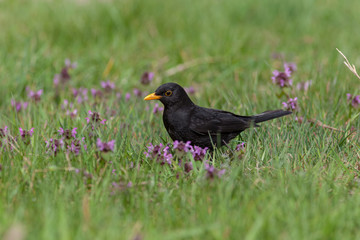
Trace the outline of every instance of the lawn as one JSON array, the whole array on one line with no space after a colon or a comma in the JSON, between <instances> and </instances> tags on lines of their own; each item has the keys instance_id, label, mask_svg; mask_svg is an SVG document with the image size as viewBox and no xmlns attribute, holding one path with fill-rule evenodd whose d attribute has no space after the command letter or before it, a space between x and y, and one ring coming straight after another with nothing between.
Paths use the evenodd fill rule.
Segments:
<instances>
[{"instance_id":1,"label":"lawn","mask_svg":"<svg viewBox=\"0 0 360 240\"><path fill-rule=\"evenodd\" d=\"M359 1L313 0L294 1L278 0L269 1L251 0L236 1L198 0L150 1L130 0L112 1L70 0L58 1L44 0L22 1L0 0L0 77L2 85L0 91L0 238L7 239L296 239L360 239L360 120L356 96L360 94L360 81L344 64L338 48L360 69ZM292 115L263 123L260 128L246 130L227 146L208 153L198 162L191 152L185 153L173 149L173 143L162 124L161 102L142 101L144 97L164 82L176 82L189 89L191 99L200 106L226 110L242 115L253 115L267 110L284 109L289 99L298 98ZM284 63L295 63L297 68L291 75L292 85L282 87L272 81L273 71L285 72ZM171 162L146 154L150 145L170 146ZM140 80L145 72L155 77ZM184 167L185 163L192 164L193 170ZM346 93L353 94L349 102ZM236 149L243 142L245 147Z\"/></svg>"}]
</instances>

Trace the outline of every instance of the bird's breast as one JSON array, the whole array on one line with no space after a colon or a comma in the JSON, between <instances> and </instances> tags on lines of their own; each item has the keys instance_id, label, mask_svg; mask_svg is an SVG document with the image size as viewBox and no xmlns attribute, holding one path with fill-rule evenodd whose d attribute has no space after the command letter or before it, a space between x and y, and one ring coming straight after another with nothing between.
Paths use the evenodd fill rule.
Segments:
<instances>
[{"instance_id":1,"label":"bird's breast","mask_svg":"<svg viewBox=\"0 0 360 240\"><path fill-rule=\"evenodd\" d=\"M188 130L189 132L190 114L186 111L181 110L175 111L173 111L165 109L164 111L163 118L164 125L171 138L174 140L179 140L183 141L185 140L183 134L184 136Z\"/></svg>"}]
</instances>

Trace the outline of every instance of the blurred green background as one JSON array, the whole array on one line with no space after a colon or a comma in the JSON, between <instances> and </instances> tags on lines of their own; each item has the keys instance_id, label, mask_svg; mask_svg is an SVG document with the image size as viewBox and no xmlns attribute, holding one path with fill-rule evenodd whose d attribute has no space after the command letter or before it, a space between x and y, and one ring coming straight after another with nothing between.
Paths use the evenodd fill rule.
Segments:
<instances>
[{"instance_id":1,"label":"blurred green background","mask_svg":"<svg viewBox=\"0 0 360 240\"><path fill-rule=\"evenodd\" d=\"M295 61L299 66L301 79L312 79L323 83L334 80L333 70L339 70L341 59L334 48L339 47L350 59L358 58L356 51L360 37L357 29L360 18L357 7L360 3L354 0L340 1L333 0L273 1L156 1L126 1L91 1L86 0L62 1L0 1L0 43L2 47L0 65L0 73L4 83L10 85L19 84L27 80L45 86L51 85L53 73L62 65L65 57L79 62L79 73L86 75L86 80L95 83L101 78L101 74L110 58L115 59L115 66L111 73L120 83L136 85L139 74L151 67L160 71L180 63L194 59L210 57L218 60L210 67L201 67L166 80L178 81L188 83L212 83L213 88L218 83L226 84L233 81L232 75L236 69L242 82L250 81L251 75L255 70L261 77L258 81L267 81L274 67L271 62L272 54L283 54L286 61ZM342 80L337 85L344 85Z\"/></svg>"}]
</instances>

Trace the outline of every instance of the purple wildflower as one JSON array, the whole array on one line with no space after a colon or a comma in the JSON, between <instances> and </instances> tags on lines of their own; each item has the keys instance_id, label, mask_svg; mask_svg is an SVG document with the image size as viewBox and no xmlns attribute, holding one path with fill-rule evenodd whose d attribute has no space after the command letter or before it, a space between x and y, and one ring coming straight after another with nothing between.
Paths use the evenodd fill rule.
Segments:
<instances>
[{"instance_id":1,"label":"purple wildflower","mask_svg":"<svg viewBox=\"0 0 360 240\"><path fill-rule=\"evenodd\" d=\"M66 139L68 140L72 138L76 139L77 129L78 128L73 128L72 130L68 129L64 130L63 128L60 128L58 131L60 135L61 136L62 136Z\"/></svg>"},{"instance_id":2,"label":"purple wildflower","mask_svg":"<svg viewBox=\"0 0 360 240\"><path fill-rule=\"evenodd\" d=\"M0 149L3 145L2 138L4 138L8 133L8 128L6 125L4 128L0 128ZM6 137L4 143L5 144L6 142Z\"/></svg>"},{"instance_id":3,"label":"purple wildflower","mask_svg":"<svg viewBox=\"0 0 360 240\"><path fill-rule=\"evenodd\" d=\"M13 99L11 100L11 104L14 108L15 106L16 111L18 112L22 110L22 109L25 110L28 106L28 102L17 102Z\"/></svg>"},{"instance_id":4,"label":"purple wildflower","mask_svg":"<svg viewBox=\"0 0 360 240\"><path fill-rule=\"evenodd\" d=\"M298 109L298 106L297 97L293 98L294 99L290 98L287 102L284 102L282 103L284 108L287 110L292 110L294 111Z\"/></svg>"},{"instance_id":5,"label":"purple wildflower","mask_svg":"<svg viewBox=\"0 0 360 240\"><path fill-rule=\"evenodd\" d=\"M57 86L61 83L65 83L71 79L69 72L70 69L73 69L77 67L77 63L70 63L72 62L68 59L65 59L65 67L63 67L60 73L61 74L56 74L53 79L54 85Z\"/></svg>"},{"instance_id":6,"label":"purple wildflower","mask_svg":"<svg viewBox=\"0 0 360 240\"><path fill-rule=\"evenodd\" d=\"M28 131L21 128L19 128L20 136L24 143L25 144L27 145L30 144L30 137L33 135L34 131L33 132L34 128L32 128L29 130Z\"/></svg>"},{"instance_id":7,"label":"purple wildflower","mask_svg":"<svg viewBox=\"0 0 360 240\"><path fill-rule=\"evenodd\" d=\"M179 152L188 152L192 150L191 142L189 141L188 141L185 143L181 141L175 140L173 143L173 149Z\"/></svg>"},{"instance_id":8,"label":"purple wildflower","mask_svg":"<svg viewBox=\"0 0 360 240\"><path fill-rule=\"evenodd\" d=\"M300 90L307 91L309 87L312 83L312 81L310 80L308 81L302 82L297 84L297 89Z\"/></svg>"},{"instance_id":9,"label":"purple wildflower","mask_svg":"<svg viewBox=\"0 0 360 240\"><path fill-rule=\"evenodd\" d=\"M291 62L287 63L287 62L284 63L284 67L285 71L287 68L290 73L291 74L296 71L297 71L297 65L295 63Z\"/></svg>"},{"instance_id":10,"label":"purple wildflower","mask_svg":"<svg viewBox=\"0 0 360 240\"><path fill-rule=\"evenodd\" d=\"M245 153L245 149L246 145L245 147L245 142L241 142L243 143L238 144L235 149L235 154L238 158L242 158Z\"/></svg>"},{"instance_id":11,"label":"purple wildflower","mask_svg":"<svg viewBox=\"0 0 360 240\"><path fill-rule=\"evenodd\" d=\"M304 117L299 116L301 117L296 116L295 118L295 122L296 121L301 124L302 123L304 122Z\"/></svg>"},{"instance_id":12,"label":"purple wildflower","mask_svg":"<svg viewBox=\"0 0 360 240\"><path fill-rule=\"evenodd\" d=\"M70 102L69 104L69 101L66 99L64 99L63 104L62 103L61 107L63 110L67 108L69 106L71 109L73 107L73 103Z\"/></svg>"},{"instance_id":13,"label":"purple wildflower","mask_svg":"<svg viewBox=\"0 0 360 240\"><path fill-rule=\"evenodd\" d=\"M90 90L93 97L94 98L99 97L100 99L103 95L103 94L101 90L98 90L93 88Z\"/></svg>"},{"instance_id":14,"label":"purple wildflower","mask_svg":"<svg viewBox=\"0 0 360 240\"><path fill-rule=\"evenodd\" d=\"M193 163L191 162L186 162L184 165L184 170L187 174L188 173L193 170Z\"/></svg>"},{"instance_id":15,"label":"purple wildflower","mask_svg":"<svg viewBox=\"0 0 360 240\"><path fill-rule=\"evenodd\" d=\"M104 92L111 92L114 88L115 90L115 85L112 81L111 83L110 80L105 81L107 82L103 81L101 83L102 88L106 91Z\"/></svg>"},{"instance_id":16,"label":"purple wildflower","mask_svg":"<svg viewBox=\"0 0 360 240\"><path fill-rule=\"evenodd\" d=\"M4 128L0 128L0 151L2 147L2 149L6 150L7 148L11 150L13 149L13 144L15 143L14 139L15 140L10 134L6 125Z\"/></svg>"},{"instance_id":17,"label":"purple wildflower","mask_svg":"<svg viewBox=\"0 0 360 240\"><path fill-rule=\"evenodd\" d=\"M98 138L97 141L97 146L99 151L104 152L114 151L115 141L116 140L114 140L107 142L102 142L100 138Z\"/></svg>"},{"instance_id":18,"label":"purple wildflower","mask_svg":"<svg viewBox=\"0 0 360 240\"><path fill-rule=\"evenodd\" d=\"M163 146L161 143L158 145L154 145L151 143L149 143L148 147L147 145L148 151L146 152L144 152L146 156L146 157L151 158L156 158L160 156L161 154L161 153Z\"/></svg>"},{"instance_id":19,"label":"purple wildflower","mask_svg":"<svg viewBox=\"0 0 360 240\"><path fill-rule=\"evenodd\" d=\"M148 147L147 145L148 150L145 154L147 158L150 158L160 162L162 166L163 165L166 163L170 165L171 165L173 157L174 156L170 153L170 149L169 146L165 146L165 148L161 143L158 145L154 145L151 143L149 143Z\"/></svg>"},{"instance_id":20,"label":"purple wildflower","mask_svg":"<svg viewBox=\"0 0 360 240\"><path fill-rule=\"evenodd\" d=\"M33 135L34 131L33 132L34 128L32 128L28 131L21 128L19 128L20 136L23 138L27 137L31 137Z\"/></svg>"},{"instance_id":21,"label":"purple wildflower","mask_svg":"<svg viewBox=\"0 0 360 240\"><path fill-rule=\"evenodd\" d=\"M8 128L6 125L4 128L0 128L0 138L1 138L5 137L8 133Z\"/></svg>"},{"instance_id":22,"label":"purple wildflower","mask_svg":"<svg viewBox=\"0 0 360 240\"><path fill-rule=\"evenodd\" d=\"M159 105L160 104L156 103L153 109L153 113L155 114L163 111L165 109L163 107L159 107Z\"/></svg>"},{"instance_id":23,"label":"purple wildflower","mask_svg":"<svg viewBox=\"0 0 360 240\"><path fill-rule=\"evenodd\" d=\"M190 86L192 87L189 87L185 88L185 90L188 94L192 95L196 93L194 92L196 92L194 87Z\"/></svg>"},{"instance_id":24,"label":"purple wildflower","mask_svg":"<svg viewBox=\"0 0 360 240\"><path fill-rule=\"evenodd\" d=\"M142 97L142 93L141 90L140 90L136 88L133 89L133 94L137 97Z\"/></svg>"},{"instance_id":25,"label":"purple wildflower","mask_svg":"<svg viewBox=\"0 0 360 240\"><path fill-rule=\"evenodd\" d=\"M75 118L77 115L78 111L77 109L73 109L74 104L71 101L69 104L68 100L65 99L62 105L61 106L62 109L65 110L66 110L66 115L72 117L70 118ZM80 97L81 96L78 96L78 100ZM67 109L68 108L70 109Z\"/></svg>"},{"instance_id":26,"label":"purple wildflower","mask_svg":"<svg viewBox=\"0 0 360 240\"><path fill-rule=\"evenodd\" d=\"M281 72L277 71L278 70L273 71L273 78L272 76L273 83L278 85L282 88L285 87L292 86L292 79L290 79L291 75L291 71L290 73L289 69L285 69L285 72Z\"/></svg>"},{"instance_id":27,"label":"purple wildflower","mask_svg":"<svg viewBox=\"0 0 360 240\"><path fill-rule=\"evenodd\" d=\"M87 101L88 99L88 90L87 88L83 88L81 87L77 89L75 88L73 88L72 91L74 97L79 104L80 104Z\"/></svg>"},{"instance_id":28,"label":"purple wildflower","mask_svg":"<svg viewBox=\"0 0 360 240\"><path fill-rule=\"evenodd\" d=\"M208 149L207 147L203 148L202 148L198 146L194 146L191 150L191 152L195 161L202 161L204 158L206 154Z\"/></svg>"},{"instance_id":29,"label":"purple wildflower","mask_svg":"<svg viewBox=\"0 0 360 240\"><path fill-rule=\"evenodd\" d=\"M75 154L75 155L79 155L79 154L81 150L81 145L84 141L84 137L82 140L77 139L73 139L70 144L67 145L68 152L71 152ZM86 145L83 146L86 151Z\"/></svg>"},{"instance_id":30,"label":"purple wildflower","mask_svg":"<svg viewBox=\"0 0 360 240\"><path fill-rule=\"evenodd\" d=\"M360 95L358 95L354 97L351 103L351 104L354 108L358 108L358 107L360 103Z\"/></svg>"},{"instance_id":31,"label":"purple wildflower","mask_svg":"<svg viewBox=\"0 0 360 240\"><path fill-rule=\"evenodd\" d=\"M103 120L100 118L100 114L96 112L92 112L90 109L88 112L89 117L85 118L87 121L87 123L95 123L106 124L104 123L108 120L104 119Z\"/></svg>"},{"instance_id":32,"label":"purple wildflower","mask_svg":"<svg viewBox=\"0 0 360 240\"><path fill-rule=\"evenodd\" d=\"M28 97L33 100L33 101L38 102L41 100L41 96L43 92L43 90L41 89L35 92L31 90L28 90Z\"/></svg>"},{"instance_id":33,"label":"purple wildflower","mask_svg":"<svg viewBox=\"0 0 360 240\"><path fill-rule=\"evenodd\" d=\"M47 150L46 152L49 154L54 154L52 155L56 156L60 149L63 148L64 144L63 140L61 139L55 139L51 138L49 141L45 141Z\"/></svg>"},{"instance_id":34,"label":"purple wildflower","mask_svg":"<svg viewBox=\"0 0 360 240\"><path fill-rule=\"evenodd\" d=\"M71 118L75 118L77 115L78 110L76 109L72 110L68 110L66 111L66 115L70 116Z\"/></svg>"},{"instance_id":35,"label":"purple wildflower","mask_svg":"<svg viewBox=\"0 0 360 240\"><path fill-rule=\"evenodd\" d=\"M73 128L71 132L72 137L75 138L76 138L77 130L76 132L77 128Z\"/></svg>"},{"instance_id":36,"label":"purple wildflower","mask_svg":"<svg viewBox=\"0 0 360 240\"><path fill-rule=\"evenodd\" d=\"M130 93L126 93L125 98L126 101L129 101L131 97L131 94Z\"/></svg>"},{"instance_id":37,"label":"purple wildflower","mask_svg":"<svg viewBox=\"0 0 360 240\"><path fill-rule=\"evenodd\" d=\"M353 98L353 95L348 93L346 94L347 96L347 100L350 102L352 107L354 108L358 108L360 103L360 95L354 96Z\"/></svg>"},{"instance_id":38,"label":"purple wildflower","mask_svg":"<svg viewBox=\"0 0 360 240\"><path fill-rule=\"evenodd\" d=\"M61 137L62 136L63 136L65 132L63 128L60 127L60 129L58 131Z\"/></svg>"},{"instance_id":39,"label":"purple wildflower","mask_svg":"<svg viewBox=\"0 0 360 240\"><path fill-rule=\"evenodd\" d=\"M169 146L167 146L163 149L163 153L162 164L166 163L170 165L171 165L173 156L170 152L170 150Z\"/></svg>"},{"instance_id":40,"label":"purple wildflower","mask_svg":"<svg viewBox=\"0 0 360 240\"><path fill-rule=\"evenodd\" d=\"M120 99L122 95L120 94L122 93L118 92L116 94L116 98L119 99Z\"/></svg>"},{"instance_id":41,"label":"purple wildflower","mask_svg":"<svg viewBox=\"0 0 360 240\"><path fill-rule=\"evenodd\" d=\"M148 85L152 80L154 76L154 73L152 72L144 72L141 77L141 78L140 82L145 85Z\"/></svg>"},{"instance_id":42,"label":"purple wildflower","mask_svg":"<svg viewBox=\"0 0 360 240\"><path fill-rule=\"evenodd\" d=\"M245 142L241 142L243 143L238 144L235 149L235 151L239 151L237 152L241 151L244 151L245 149Z\"/></svg>"},{"instance_id":43,"label":"purple wildflower","mask_svg":"<svg viewBox=\"0 0 360 240\"><path fill-rule=\"evenodd\" d=\"M212 179L216 176L219 178L224 174L226 170L224 169L220 170L216 169L213 165L209 165L208 163L205 163L205 167L206 173L207 178Z\"/></svg>"}]
</instances>

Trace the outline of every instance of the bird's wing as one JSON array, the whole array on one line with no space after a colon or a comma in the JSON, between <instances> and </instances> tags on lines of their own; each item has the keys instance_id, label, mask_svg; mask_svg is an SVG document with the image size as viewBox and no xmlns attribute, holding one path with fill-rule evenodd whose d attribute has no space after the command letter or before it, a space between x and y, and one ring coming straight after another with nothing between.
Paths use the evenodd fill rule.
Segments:
<instances>
[{"instance_id":1,"label":"bird's wing","mask_svg":"<svg viewBox=\"0 0 360 240\"><path fill-rule=\"evenodd\" d=\"M251 126L251 121L252 121L251 117L239 116L229 112L219 110L203 108L198 108L191 116L189 128L196 133L206 135L210 133L211 134L223 133L240 132Z\"/></svg>"}]
</instances>

